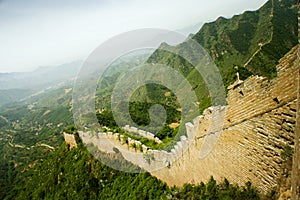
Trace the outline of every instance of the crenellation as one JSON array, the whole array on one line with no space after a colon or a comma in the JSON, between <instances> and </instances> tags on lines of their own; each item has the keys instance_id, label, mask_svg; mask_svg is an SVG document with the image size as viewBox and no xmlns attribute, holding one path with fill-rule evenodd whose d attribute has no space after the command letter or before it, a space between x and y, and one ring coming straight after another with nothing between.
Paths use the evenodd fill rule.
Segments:
<instances>
[{"instance_id":1,"label":"crenellation","mask_svg":"<svg viewBox=\"0 0 300 200\"><path fill-rule=\"evenodd\" d=\"M284 57L280 60L280 64L277 66L278 76L271 80L258 76L252 76L244 81L237 82L229 88L227 100L228 104L226 107L217 106L206 109L201 116L194 119L192 123L185 123L187 134L181 137L170 152L153 150L142 144L138 141L128 138L128 144L123 144L123 147L127 147L131 152L133 144L142 145L142 152L138 154L153 154L154 158L151 162L153 166L160 166L165 168L149 172L153 175L164 181L169 185L175 185L179 186L189 182L197 183L203 181L207 181L211 175L220 183L225 176L230 182L242 185L249 180L262 192L266 192L276 186L281 167L283 161L280 155L285 145L294 145L297 101L297 86L296 84L298 67L296 63L295 47ZM200 156L200 151L206 139L212 135L217 135L218 139L216 144L212 149L210 153L204 156ZM127 125L123 128L127 131L131 131L146 137L150 137L156 140L154 134ZM126 157L135 164L139 164L147 170L150 165L138 160L144 156ZM123 142L124 136L108 133L107 137L117 143L119 136ZM224 112L224 124L220 117Z\"/></svg>"},{"instance_id":2,"label":"crenellation","mask_svg":"<svg viewBox=\"0 0 300 200\"><path fill-rule=\"evenodd\" d=\"M286 144L293 144L295 127L296 107L296 101L297 97L296 93L297 67L295 63L295 48L279 61L281 62L277 67L278 73L278 77L271 80L257 76L251 76L246 80L230 87L228 94L224 125L217 144L209 155L203 158L199 159L199 152L201 148L205 137L208 133L209 127L211 123L213 108L210 108L204 111L197 124L186 124L188 140L196 127L196 139L190 143L188 150L184 153L183 157L172 163L168 169L163 169L152 174L165 181L170 185L181 185L192 180L196 182L206 181L211 174L218 181L222 181L225 176L229 181L242 184L249 180L262 191L266 192L276 186L282 163L281 153L283 148Z\"/></svg>"},{"instance_id":3,"label":"crenellation","mask_svg":"<svg viewBox=\"0 0 300 200\"><path fill-rule=\"evenodd\" d=\"M74 134L70 134L63 132L63 136L66 143L67 144L70 146L70 149L78 147L77 146L77 144L76 139Z\"/></svg>"},{"instance_id":4,"label":"crenellation","mask_svg":"<svg viewBox=\"0 0 300 200\"><path fill-rule=\"evenodd\" d=\"M143 137L153 140L158 143L159 143L159 144L163 142L157 137L153 133L145 131L129 125L126 125L122 128L126 131L130 133L130 132L138 134Z\"/></svg>"}]
</instances>

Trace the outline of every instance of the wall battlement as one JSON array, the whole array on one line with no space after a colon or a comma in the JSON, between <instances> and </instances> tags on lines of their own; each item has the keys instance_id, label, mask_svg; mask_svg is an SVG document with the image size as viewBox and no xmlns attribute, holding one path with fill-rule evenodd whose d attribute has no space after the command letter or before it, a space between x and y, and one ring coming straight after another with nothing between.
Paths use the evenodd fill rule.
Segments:
<instances>
[{"instance_id":1,"label":"wall battlement","mask_svg":"<svg viewBox=\"0 0 300 200\"><path fill-rule=\"evenodd\" d=\"M185 183L193 183L206 182L212 175L219 183L226 177L230 182L242 185L250 180L261 192L267 192L277 186L277 180L280 174L282 159L280 155L285 145L294 145L297 104L297 85L299 65L295 47L281 59L277 67L278 75L275 79L269 80L263 77L253 76L244 81L240 81L231 86L227 98L228 105L224 107L211 107L207 109L191 123L186 123L187 137L183 136L170 152L153 150L149 149L138 141L128 138L127 144L121 142L124 136L111 133L97 133L96 137L89 133L78 132L84 143L92 143L104 152L113 153L116 146L124 158L146 170L169 185L181 186ZM200 155L205 139L212 135L219 139L209 154ZM152 154L154 159L149 162L145 162L145 154ZM219 122L220 118L214 118L214 113L224 115L224 122ZM142 144L142 152L130 147ZM221 128L212 126L221 123Z\"/></svg>"},{"instance_id":2,"label":"wall battlement","mask_svg":"<svg viewBox=\"0 0 300 200\"><path fill-rule=\"evenodd\" d=\"M69 134L64 132L63 134L65 142L70 146L70 149L74 148L75 147L76 149L77 145L76 139L74 134Z\"/></svg>"},{"instance_id":3,"label":"wall battlement","mask_svg":"<svg viewBox=\"0 0 300 200\"><path fill-rule=\"evenodd\" d=\"M271 80L262 77L254 76L250 77L244 81L232 86L228 94L224 126L219 136L217 144L209 155L203 158L199 158L199 152L201 148L211 120L204 115L201 119L197 127L195 139L183 156L170 165L170 167L151 173L155 176L164 181L169 185L182 185L187 182L194 183L204 182L208 180L212 174L217 181L222 181L225 177L231 182L243 185L245 182L250 181L263 192L270 190L276 186L282 161L280 154L286 144L293 145L296 116L297 86L298 66L296 62L297 56L295 47L280 60L280 64L277 66L278 76Z\"/></svg>"}]
</instances>

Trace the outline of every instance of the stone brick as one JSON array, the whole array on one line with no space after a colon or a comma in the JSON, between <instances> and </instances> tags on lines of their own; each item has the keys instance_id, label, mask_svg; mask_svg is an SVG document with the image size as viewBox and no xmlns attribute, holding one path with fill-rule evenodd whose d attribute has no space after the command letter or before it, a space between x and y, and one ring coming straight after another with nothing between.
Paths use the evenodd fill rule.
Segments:
<instances>
[{"instance_id":1,"label":"stone brick","mask_svg":"<svg viewBox=\"0 0 300 200\"><path fill-rule=\"evenodd\" d=\"M295 114L297 93L296 92L297 69L295 47L285 57L281 59L281 63L277 66L278 76L269 82L265 77L252 76L236 87L231 87L228 94L224 126L220 134L218 142L210 154L200 160L199 156L199 152L210 127L214 108L210 108L204 111L203 116L199 117L199 123L195 125L191 123L186 124L188 138L191 143L184 155L177 160L171 163L169 167L152 173L155 176L164 181L169 185L175 185L180 186L188 182L194 181L195 183L208 180L211 175L220 183L225 176L229 181L242 185L249 180L261 191L266 192L276 186L282 160L280 157L280 153L284 144L291 144L294 138ZM171 153L178 153L179 146L177 146ZM196 140L190 140L193 136L194 131ZM244 96L238 92L243 91Z\"/></svg>"}]
</instances>

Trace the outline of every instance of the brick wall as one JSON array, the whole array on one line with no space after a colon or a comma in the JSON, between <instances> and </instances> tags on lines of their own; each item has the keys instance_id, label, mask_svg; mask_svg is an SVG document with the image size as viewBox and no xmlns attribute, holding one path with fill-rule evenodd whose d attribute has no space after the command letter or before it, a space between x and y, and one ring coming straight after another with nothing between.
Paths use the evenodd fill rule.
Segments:
<instances>
[{"instance_id":1,"label":"brick wall","mask_svg":"<svg viewBox=\"0 0 300 200\"><path fill-rule=\"evenodd\" d=\"M199 152L203 143L204 139L203 135L207 134L210 119L204 116L200 120L197 130L196 138L191 144L189 148L180 159L171 163L170 167L151 173L155 176L171 185L182 185L188 182L193 183L197 183L201 181L207 181L212 174L217 181L222 181L225 176L229 181L243 185L245 182L250 181L262 191L266 192L276 186L282 160L280 156L283 147L287 144L293 146L294 142L294 133L296 120L297 100L297 85L298 71L296 46L280 60L280 64L277 67L278 77L270 81L262 77L253 76L233 87L228 94L228 106L226 106L226 112L224 126L219 136L218 142L210 154L203 158L199 158Z\"/></svg>"}]
</instances>

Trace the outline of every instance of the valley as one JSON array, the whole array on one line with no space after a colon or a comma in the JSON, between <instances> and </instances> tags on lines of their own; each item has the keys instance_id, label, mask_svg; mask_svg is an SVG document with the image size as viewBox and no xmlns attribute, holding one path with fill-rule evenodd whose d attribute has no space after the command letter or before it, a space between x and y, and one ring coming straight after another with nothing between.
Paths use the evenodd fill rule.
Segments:
<instances>
[{"instance_id":1,"label":"valley","mask_svg":"<svg viewBox=\"0 0 300 200\"><path fill-rule=\"evenodd\" d=\"M230 18L218 17L215 21L203 24L200 30L175 47L163 42L156 50L134 52L116 60L106 70L98 81L96 93L93 99L96 113L85 113L81 116L83 131L76 126L74 118L79 117L74 113L74 84L83 62L77 61L54 67L42 67L32 72L16 73L0 73L0 199L190 199L286 199L291 197L293 183L298 178L292 170L293 160L297 160L296 146L297 84L299 65L299 50L296 0L268 0L259 10L245 12ZM150 82L136 89L127 103L125 98L129 90L119 94L121 101L116 101L112 98L115 87L128 72L141 66L143 64L153 69L167 65L184 77L196 99L187 95L183 97L190 107L180 104L182 98L166 86ZM187 48L190 40L194 40L204 48L218 69L223 82L226 95L225 103L220 96L215 102L206 81L207 77L203 77L196 67L177 53L193 61L192 49ZM98 122L96 131L91 124L94 117ZM218 88L217 93L221 94L222 88ZM177 87L184 91L182 84ZM159 114L164 109L164 116ZM120 120L116 121L116 114Z\"/></svg>"}]
</instances>

